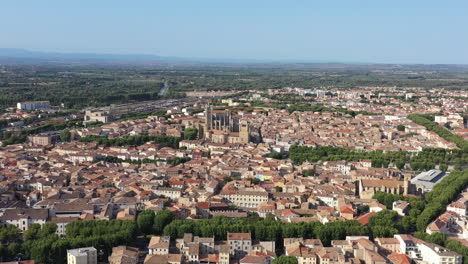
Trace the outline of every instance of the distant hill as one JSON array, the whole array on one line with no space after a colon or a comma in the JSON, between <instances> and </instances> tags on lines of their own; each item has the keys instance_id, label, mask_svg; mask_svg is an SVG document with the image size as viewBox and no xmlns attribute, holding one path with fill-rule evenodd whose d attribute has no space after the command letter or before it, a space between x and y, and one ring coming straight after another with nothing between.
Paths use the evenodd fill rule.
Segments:
<instances>
[{"instance_id":1,"label":"distant hill","mask_svg":"<svg viewBox=\"0 0 468 264\"><path fill-rule=\"evenodd\" d=\"M184 61L184 59L173 57L165 57L153 55L137 54L106 54L84 53L66 53L50 52L32 51L24 49L4 48L0 48L0 61L12 61L25 62L29 60L33 62L83 62L107 62L118 61L133 62L156 61Z\"/></svg>"},{"instance_id":2,"label":"distant hill","mask_svg":"<svg viewBox=\"0 0 468 264\"><path fill-rule=\"evenodd\" d=\"M338 62L316 61L271 60L240 59L224 58L195 58L167 57L155 55L143 54L110 54L88 53L67 53L51 52L33 51L25 49L7 48L0 48L0 64L101 64L130 64L153 65L173 65L196 66L224 66L229 67L242 65L244 67L267 68L287 68L333 70L348 69L353 68L369 70L394 70L401 71L410 70L415 70L419 71L424 70L430 71L447 70L460 70L464 71L468 70L468 65L442 64L388 64L353 62Z\"/></svg>"}]
</instances>

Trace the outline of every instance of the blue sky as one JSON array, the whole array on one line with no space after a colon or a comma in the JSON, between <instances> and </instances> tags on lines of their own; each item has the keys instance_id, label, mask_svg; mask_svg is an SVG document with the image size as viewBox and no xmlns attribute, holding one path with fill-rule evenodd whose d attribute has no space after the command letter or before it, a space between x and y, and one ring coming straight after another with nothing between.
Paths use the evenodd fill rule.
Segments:
<instances>
[{"instance_id":1,"label":"blue sky","mask_svg":"<svg viewBox=\"0 0 468 264\"><path fill-rule=\"evenodd\" d=\"M138 0L134 1L102 0L57 1L53 0L37 1L12 0L0 2L0 48L21 48L42 51L93 53L150 54L166 56L201 58L218 58L336 62L415 63L447 63L468 64L468 0L440 0L435 1L405 0L341 0L276 1L250 0L165 0Z\"/></svg>"}]
</instances>

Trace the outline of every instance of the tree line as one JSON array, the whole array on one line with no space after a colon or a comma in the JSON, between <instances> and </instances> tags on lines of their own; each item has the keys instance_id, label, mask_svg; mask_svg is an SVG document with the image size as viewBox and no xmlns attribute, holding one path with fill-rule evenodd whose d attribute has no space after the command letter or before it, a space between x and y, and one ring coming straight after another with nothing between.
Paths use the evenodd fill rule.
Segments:
<instances>
[{"instance_id":1,"label":"tree line","mask_svg":"<svg viewBox=\"0 0 468 264\"><path fill-rule=\"evenodd\" d=\"M444 128L440 126L436 123L430 120L423 115L419 114L410 114L412 115L408 115L408 118L414 122L425 127L426 127L427 130L432 131L436 133L441 137L448 141L455 143L458 147L466 152L468 152L468 141L464 140L463 138L459 136L454 134L445 128Z\"/></svg>"},{"instance_id":2,"label":"tree line","mask_svg":"<svg viewBox=\"0 0 468 264\"><path fill-rule=\"evenodd\" d=\"M101 161L112 163L124 163L122 162L133 164L141 164L156 163L162 161L173 166L176 166L191 160L189 157L180 157L170 158L165 160L161 159L157 159L155 160L146 158L141 160L140 159L136 160L126 159L125 160L114 156L105 156L107 157L98 158L95 160L96 162Z\"/></svg>"},{"instance_id":3,"label":"tree line","mask_svg":"<svg viewBox=\"0 0 468 264\"><path fill-rule=\"evenodd\" d=\"M404 169L407 163L413 170L418 171L434 169L436 165L441 166L446 169L446 164L452 164L459 168L464 164L468 163L468 153L462 150L452 150L433 148L426 148L419 152L415 153L404 151L390 151L384 152L380 150L355 150L329 146L313 147L293 145L289 150L289 158L296 164L301 164L306 161L312 162L325 161L338 161L342 160L349 161L358 161L367 159L372 161L372 167L383 168L388 168L392 165L399 169Z\"/></svg>"},{"instance_id":4,"label":"tree line","mask_svg":"<svg viewBox=\"0 0 468 264\"><path fill-rule=\"evenodd\" d=\"M129 245L134 241L135 237L138 233L138 229L135 221L107 220L87 220L85 221L73 221L67 224L66 229L66 238L61 238L56 234L57 226L54 222L48 222L42 226L38 224L32 224L27 231L25 231L21 237L20 232L10 231L17 228L13 226L0 228L0 234L7 232L8 236L2 242L9 241L8 248L0 244L0 251L3 261L12 260L19 256L25 259L31 259L43 263L66 263L67 249L86 247L95 247L100 252L102 252L102 259L106 260L112 251L112 247L120 245Z\"/></svg>"},{"instance_id":5,"label":"tree line","mask_svg":"<svg viewBox=\"0 0 468 264\"><path fill-rule=\"evenodd\" d=\"M179 143L180 139L179 137L167 136L166 135L152 136L145 134L141 134L143 135L127 136L115 138L108 138L108 136L89 135L81 138L80 141L83 142L96 142L100 144L104 145L108 147L115 146L139 146L151 141L157 144L161 147L170 147L176 149L179 147Z\"/></svg>"},{"instance_id":6,"label":"tree line","mask_svg":"<svg viewBox=\"0 0 468 264\"><path fill-rule=\"evenodd\" d=\"M26 141L28 136L52 131L58 131L66 129L75 128L83 128L83 118L77 118L58 123L51 122L47 122L38 126L30 128L23 129L20 134L21 135L16 135L10 132L5 132L0 134L0 138L4 140L3 145L6 146L8 145L22 143Z\"/></svg>"}]
</instances>

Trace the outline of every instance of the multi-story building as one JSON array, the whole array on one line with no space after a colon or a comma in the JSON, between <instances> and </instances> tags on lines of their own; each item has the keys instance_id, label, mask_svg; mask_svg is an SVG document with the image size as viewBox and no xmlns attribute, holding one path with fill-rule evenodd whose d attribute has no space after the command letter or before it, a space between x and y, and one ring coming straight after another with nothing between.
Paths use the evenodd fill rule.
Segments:
<instances>
[{"instance_id":1,"label":"multi-story building","mask_svg":"<svg viewBox=\"0 0 468 264\"><path fill-rule=\"evenodd\" d=\"M139 252L138 248L131 247L125 246L119 246L117 247L113 247L112 251L112 255L108 257L109 264L137 264L139 259L138 256Z\"/></svg>"},{"instance_id":2,"label":"multi-story building","mask_svg":"<svg viewBox=\"0 0 468 264\"><path fill-rule=\"evenodd\" d=\"M97 252L96 248L92 247L88 247L86 248L79 248L75 249L67 250L67 264L97 264Z\"/></svg>"},{"instance_id":3,"label":"multi-story building","mask_svg":"<svg viewBox=\"0 0 468 264\"><path fill-rule=\"evenodd\" d=\"M169 253L170 239L170 237L166 236L152 236L148 248L150 256L151 255L165 255Z\"/></svg>"},{"instance_id":4,"label":"multi-story building","mask_svg":"<svg viewBox=\"0 0 468 264\"><path fill-rule=\"evenodd\" d=\"M17 105L17 109L22 110L34 110L49 109L51 108L50 103L49 101L32 101L28 102L18 102Z\"/></svg>"},{"instance_id":5,"label":"multi-story building","mask_svg":"<svg viewBox=\"0 0 468 264\"><path fill-rule=\"evenodd\" d=\"M49 135L30 135L32 136L28 136L28 140L31 144L43 146L52 145L54 141L54 137Z\"/></svg>"},{"instance_id":6,"label":"multi-story building","mask_svg":"<svg viewBox=\"0 0 468 264\"><path fill-rule=\"evenodd\" d=\"M19 230L24 231L28 230L32 224L38 224L42 225L46 223L46 222L49 217L49 210L47 209L18 208L13 209L7 209L1 217L0 215L0 223L4 225L12 225L16 226Z\"/></svg>"},{"instance_id":7,"label":"multi-story building","mask_svg":"<svg viewBox=\"0 0 468 264\"><path fill-rule=\"evenodd\" d=\"M242 258L243 257L248 254L251 250L252 244L251 234L249 233L228 233L227 237L229 246L230 254L233 258L238 259Z\"/></svg>"},{"instance_id":8,"label":"multi-story building","mask_svg":"<svg viewBox=\"0 0 468 264\"><path fill-rule=\"evenodd\" d=\"M226 193L222 194L223 197L228 200L233 204L239 207L253 208L257 208L263 203L269 202L268 201L269 196L267 192L259 191L240 190L233 193Z\"/></svg>"},{"instance_id":9,"label":"multi-story building","mask_svg":"<svg viewBox=\"0 0 468 264\"><path fill-rule=\"evenodd\" d=\"M111 121L112 119L112 117L109 111L101 110L88 110L85 112L84 123L95 122L99 122L106 123Z\"/></svg>"},{"instance_id":10,"label":"multi-story building","mask_svg":"<svg viewBox=\"0 0 468 264\"><path fill-rule=\"evenodd\" d=\"M430 243L425 243L423 244L419 244L418 247L421 253L422 260L427 263L436 264L459 264L463 263L463 259L462 255L456 253L440 246L436 244Z\"/></svg>"}]
</instances>

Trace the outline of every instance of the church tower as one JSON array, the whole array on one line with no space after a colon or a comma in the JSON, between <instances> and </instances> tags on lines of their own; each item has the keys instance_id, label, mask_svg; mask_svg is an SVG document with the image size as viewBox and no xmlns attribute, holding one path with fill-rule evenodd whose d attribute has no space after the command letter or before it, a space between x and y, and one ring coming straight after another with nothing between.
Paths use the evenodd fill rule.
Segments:
<instances>
[{"instance_id":1,"label":"church tower","mask_svg":"<svg viewBox=\"0 0 468 264\"><path fill-rule=\"evenodd\" d=\"M250 141L250 135L249 126L247 120L240 120L239 123L239 135L241 143L249 143Z\"/></svg>"},{"instance_id":2,"label":"church tower","mask_svg":"<svg viewBox=\"0 0 468 264\"><path fill-rule=\"evenodd\" d=\"M210 138L210 132L209 132L212 128L212 107L211 105L207 105L205 108L205 122L203 126L203 131L205 140Z\"/></svg>"}]
</instances>

